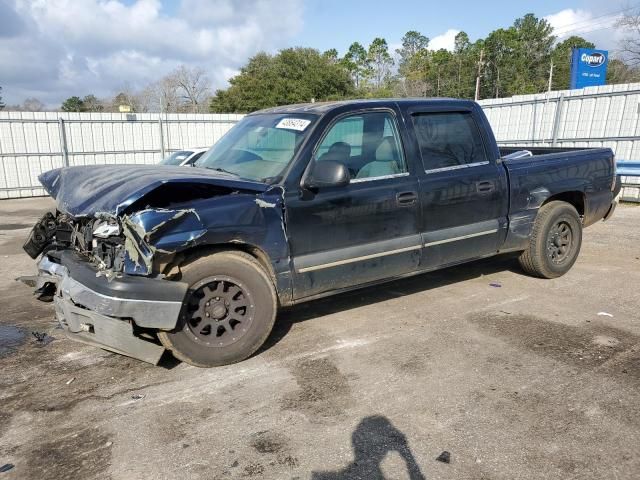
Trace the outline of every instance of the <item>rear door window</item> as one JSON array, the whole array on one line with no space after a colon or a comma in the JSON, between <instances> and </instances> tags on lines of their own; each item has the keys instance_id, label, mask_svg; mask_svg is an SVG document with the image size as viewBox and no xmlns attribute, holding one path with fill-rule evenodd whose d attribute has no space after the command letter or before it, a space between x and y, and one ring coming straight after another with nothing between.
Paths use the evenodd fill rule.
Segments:
<instances>
[{"instance_id":1,"label":"rear door window","mask_svg":"<svg viewBox=\"0 0 640 480\"><path fill-rule=\"evenodd\" d=\"M450 168L460 168L477 164L487 163L488 159L480 133L470 112L435 112L431 113L417 113L412 115L413 123L421 154L424 167L426 171Z\"/></svg>"}]
</instances>

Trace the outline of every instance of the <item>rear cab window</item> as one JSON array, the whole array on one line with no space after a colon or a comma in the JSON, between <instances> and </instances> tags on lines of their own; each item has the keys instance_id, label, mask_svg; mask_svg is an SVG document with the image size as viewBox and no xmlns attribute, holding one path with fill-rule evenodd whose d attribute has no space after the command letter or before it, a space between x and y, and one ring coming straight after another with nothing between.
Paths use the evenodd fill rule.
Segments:
<instances>
[{"instance_id":1,"label":"rear cab window","mask_svg":"<svg viewBox=\"0 0 640 480\"><path fill-rule=\"evenodd\" d=\"M412 113L412 120L422 159L424 168L426 172L461 168L489 163L485 147L479 130L471 112L428 112L430 113Z\"/></svg>"}]
</instances>

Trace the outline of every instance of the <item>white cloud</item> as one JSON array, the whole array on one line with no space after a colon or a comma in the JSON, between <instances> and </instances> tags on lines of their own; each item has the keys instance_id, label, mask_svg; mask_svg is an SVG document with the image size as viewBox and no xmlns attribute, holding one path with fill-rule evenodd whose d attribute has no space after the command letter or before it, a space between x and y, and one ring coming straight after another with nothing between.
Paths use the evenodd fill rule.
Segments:
<instances>
[{"instance_id":1,"label":"white cloud","mask_svg":"<svg viewBox=\"0 0 640 480\"><path fill-rule=\"evenodd\" d=\"M3 100L8 103L19 103L27 96L36 96L46 103L56 105L69 95L109 95L125 84L138 88L157 79L181 64L201 66L207 70L215 88L223 87L228 79L254 54L261 50L272 51L283 47L302 27L302 0L182 0L170 15L159 0L136 0L129 2L117 0L15 0L13 4L0 2L0 84L3 88Z\"/></svg>"},{"instance_id":2,"label":"white cloud","mask_svg":"<svg viewBox=\"0 0 640 480\"><path fill-rule=\"evenodd\" d=\"M589 11L578 9L565 9L555 13L544 17L551 25L554 29L554 34L558 37L558 41L562 41L571 36L580 36L595 44L596 48L605 49L615 49L623 34L620 30L615 28L615 23L619 19L619 15L606 15L599 12L595 13Z\"/></svg>"},{"instance_id":3,"label":"white cloud","mask_svg":"<svg viewBox=\"0 0 640 480\"><path fill-rule=\"evenodd\" d=\"M429 48L432 50L447 49L445 50L453 51L455 46L455 38L458 33L460 33L460 30L453 29L449 29L444 33L439 35L431 39L429 43Z\"/></svg>"}]
</instances>

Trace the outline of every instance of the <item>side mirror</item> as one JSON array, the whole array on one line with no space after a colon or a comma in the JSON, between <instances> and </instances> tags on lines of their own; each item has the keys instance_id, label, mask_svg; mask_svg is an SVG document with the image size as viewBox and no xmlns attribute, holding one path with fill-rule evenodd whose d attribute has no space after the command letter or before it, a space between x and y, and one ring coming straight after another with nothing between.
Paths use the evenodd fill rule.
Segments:
<instances>
[{"instance_id":1,"label":"side mirror","mask_svg":"<svg viewBox=\"0 0 640 480\"><path fill-rule=\"evenodd\" d=\"M314 162L312 169L304 182L304 186L308 188L314 188L337 187L348 185L350 181L350 174L348 168L341 162L326 160L327 161Z\"/></svg>"}]
</instances>

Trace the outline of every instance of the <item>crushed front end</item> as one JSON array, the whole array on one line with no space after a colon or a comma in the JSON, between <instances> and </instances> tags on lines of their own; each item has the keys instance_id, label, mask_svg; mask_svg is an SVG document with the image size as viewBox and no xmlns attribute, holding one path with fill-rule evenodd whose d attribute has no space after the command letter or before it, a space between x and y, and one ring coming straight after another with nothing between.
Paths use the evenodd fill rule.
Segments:
<instances>
[{"instance_id":1,"label":"crushed front end","mask_svg":"<svg viewBox=\"0 0 640 480\"><path fill-rule=\"evenodd\" d=\"M41 255L38 265L38 274L30 277L21 277L20 280L34 287L41 300L54 302L56 315L60 324L71 338L152 363L157 364L164 350L155 337L154 330L172 330L176 325L188 285L178 281L169 281L153 270L150 253L151 247L136 233L135 222L128 217L119 218L106 213L76 218L61 212L54 214L49 212L35 225L24 246L24 250L34 259Z\"/></svg>"},{"instance_id":2,"label":"crushed front end","mask_svg":"<svg viewBox=\"0 0 640 480\"><path fill-rule=\"evenodd\" d=\"M81 166L46 171L39 178L43 186L56 202L56 213L46 213L34 226L23 248L38 263L38 275L18 279L36 288L36 293L41 300L54 302L58 320L71 338L156 364L165 349L158 340L158 331L171 331L179 327L188 286L181 278L181 267L195 251L217 245L264 245L267 257L278 259L272 266L283 291L290 291L288 250L281 205L282 189L208 169L145 165Z\"/></svg>"}]
</instances>

